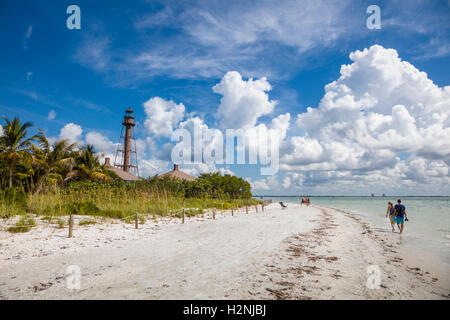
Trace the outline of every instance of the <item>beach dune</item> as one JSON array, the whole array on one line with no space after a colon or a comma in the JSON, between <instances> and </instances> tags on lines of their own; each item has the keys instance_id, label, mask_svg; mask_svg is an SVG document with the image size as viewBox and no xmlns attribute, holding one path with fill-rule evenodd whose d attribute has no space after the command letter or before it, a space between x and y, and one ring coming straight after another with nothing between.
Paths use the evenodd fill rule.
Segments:
<instances>
[{"instance_id":1,"label":"beach dune","mask_svg":"<svg viewBox=\"0 0 450 320\"><path fill-rule=\"evenodd\" d=\"M413 260L414 254L399 250L398 235L377 231L367 223L342 211L324 208L291 204L283 211L278 204L272 204L264 211L246 213L242 209L233 216L227 211L213 219L209 216L187 219L184 225L179 219L148 221L137 230L131 224L106 222L89 226L75 226L74 238L67 238L67 229L57 229L41 225L26 234L11 234L0 230L0 299L444 299L449 298L450 288L447 272L430 262ZM69 289L67 283L69 266L76 266L81 272L80 289Z\"/></svg>"}]
</instances>

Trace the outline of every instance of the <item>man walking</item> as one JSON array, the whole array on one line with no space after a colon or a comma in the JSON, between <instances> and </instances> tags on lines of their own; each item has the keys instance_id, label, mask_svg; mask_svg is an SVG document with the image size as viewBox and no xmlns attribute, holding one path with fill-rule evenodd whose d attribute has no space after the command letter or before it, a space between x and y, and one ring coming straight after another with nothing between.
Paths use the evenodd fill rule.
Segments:
<instances>
[{"instance_id":1,"label":"man walking","mask_svg":"<svg viewBox=\"0 0 450 320\"><path fill-rule=\"evenodd\" d=\"M402 204L400 198L399 200L398 198L397 203L394 208L395 212L397 225L400 231L400 234L402 234L404 227L404 222L405 220L408 221L406 211L405 206Z\"/></svg>"}]
</instances>

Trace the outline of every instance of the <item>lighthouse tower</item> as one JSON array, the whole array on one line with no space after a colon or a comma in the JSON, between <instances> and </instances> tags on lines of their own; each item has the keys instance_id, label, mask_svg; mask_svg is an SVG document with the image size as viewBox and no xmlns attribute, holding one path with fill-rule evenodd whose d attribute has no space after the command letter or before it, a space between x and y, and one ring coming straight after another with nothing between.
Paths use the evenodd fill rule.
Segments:
<instances>
[{"instance_id":1,"label":"lighthouse tower","mask_svg":"<svg viewBox=\"0 0 450 320\"><path fill-rule=\"evenodd\" d=\"M125 112L120 139L114 162L114 166L122 170L135 176L139 177L139 172L137 155L136 148L136 142L134 130L136 124L134 122L134 113L130 106Z\"/></svg>"}]
</instances>

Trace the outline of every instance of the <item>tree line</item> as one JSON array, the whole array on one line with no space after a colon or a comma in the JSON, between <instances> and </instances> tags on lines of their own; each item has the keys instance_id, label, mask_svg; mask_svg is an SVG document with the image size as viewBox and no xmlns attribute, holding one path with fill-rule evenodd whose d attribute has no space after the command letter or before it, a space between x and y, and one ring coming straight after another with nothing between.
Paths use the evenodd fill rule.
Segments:
<instances>
[{"instance_id":1,"label":"tree line","mask_svg":"<svg viewBox=\"0 0 450 320\"><path fill-rule=\"evenodd\" d=\"M30 129L34 125L30 122L23 123L16 117L12 120L2 117L6 122L0 135L0 185L2 189L6 187L18 187L35 194L42 192L44 187L53 186L62 186L72 181L82 180L103 181L111 181L114 176L105 166L100 164L99 155L97 155L92 145L81 146L66 139L62 139L51 143L40 128L35 136L30 134Z\"/></svg>"},{"instance_id":2,"label":"tree line","mask_svg":"<svg viewBox=\"0 0 450 320\"><path fill-rule=\"evenodd\" d=\"M125 187L125 183L112 171L106 166L100 163L100 157L92 145L79 145L64 139L54 141L46 137L42 130L37 127L37 133L33 135L29 132L34 125L30 122L23 123L16 117L11 120L3 116L5 122L0 133L0 186L2 190L9 188L20 189L34 195L57 188L91 188L97 184L110 184ZM183 181L155 176L134 183L132 188L153 189L163 190L173 195L189 198L248 199L252 196L249 183L241 178L229 175L222 175L218 173L201 174L195 181Z\"/></svg>"}]
</instances>

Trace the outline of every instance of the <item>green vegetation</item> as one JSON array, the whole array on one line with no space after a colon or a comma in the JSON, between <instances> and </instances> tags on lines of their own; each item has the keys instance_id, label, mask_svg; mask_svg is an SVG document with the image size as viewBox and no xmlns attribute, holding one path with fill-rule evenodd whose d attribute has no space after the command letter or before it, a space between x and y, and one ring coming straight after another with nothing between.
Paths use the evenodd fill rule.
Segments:
<instances>
[{"instance_id":1,"label":"green vegetation","mask_svg":"<svg viewBox=\"0 0 450 320\"><path fill-rule=\"evenodd\" d=\"M8 228L7 232L8 231L13 233L26 232L30 231L32 227L36 226L36 222L32 216L27 216L29 215L25 216L24 216L19 219L15 226Z\"/></svg>"},{"instance_id":2,"label":"green vegetation","mask_svg":"<svg viewBox=\"0 0 450 320\"><path fill-rule=\"evenodd\" d=\"M88 219L86 219L79 222L80 227L81 226L86 225L92 225L97 223L96 220Z\"/></svg>"},{"instance_id":3,"label":"green vegetation","mask_svg":"<svg viewBox=\"0 0 450 320\"><path fill-rule=\"evenodd\" d=\"M36 214L47 216L63 216L71 214L99 217L106 217L120 219L124 219L130 216L134 220L134 215L137 211L140 215L173 216L179 216L182 207L186 208L185 215L202 214L205 209L212 208L227 210L232 207L237 208L258 203L257 201L250 198L242 198L234 199L230 197L213 198L205 194L198 198L184 198L185 191L183 182L175 181L153 177L133 184L118 183L80 182L74 182L66 187L42 194L28 196L27 209ZM162 186L164 180L170 185L174 183L178 185L178 191L171 191Z\"/></svg>"},{"instance_id":4,"label":"green vegetation","mask_svg":"<svg viewBox=\"0 0 450 320\"><path fill-rule=\"evenodd\" d=\"M56 223L57 223L59 229L63 229L66 223L63 219L59 218L61 219L58 219Z\"/></svg>"},{"instance_id":5,"label":"green vegetation","mask_svg":"<svg viewBox=\"0 0 450 320\"><path fill-rule=\"evenodd\" d=\"M252 196L249 183L241 178L217 173L203 174L195 181L183 181L155 176L133 183L125 183L105 166L100 164L99 158L92 145L78 146L65 140L56 141L52 145L39 128L37 134L30 137L28 131L33 125L28 122L22 125L18 117L11 121L5 118L4 130L0 134L0 218L8 218L17 215L23 215L15 229L20 230L28 230L24 221L32 214L44 217L40 220L55 221L62 229L66 223L61 217L72 214L94 217L107 217L134 221L134 215L137 211L143 224L147 218L155 219L159 216L181 217L181 208L186 208L185 216L202 215L205 209L216 207L219 210L226 210L232 207L237 208L258 203ZM87 220L79 224L88 224Z\"/></svg>"}]
</instances>

